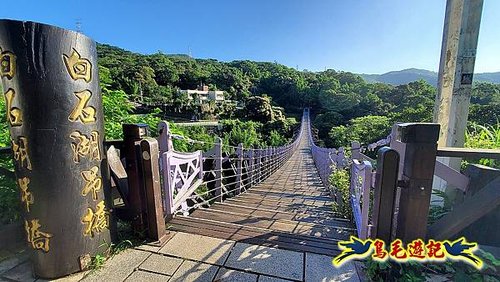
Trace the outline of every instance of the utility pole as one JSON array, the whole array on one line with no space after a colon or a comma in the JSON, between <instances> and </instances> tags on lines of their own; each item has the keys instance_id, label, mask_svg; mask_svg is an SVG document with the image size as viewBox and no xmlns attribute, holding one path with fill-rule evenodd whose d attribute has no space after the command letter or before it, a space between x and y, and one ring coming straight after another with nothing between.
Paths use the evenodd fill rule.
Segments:
<instances>
[{"instance_id":1,"label":"utility pole","mask_svg":"<svg viewBox=\"0 0 500 282\"><path fill-rule=\"evenodd\" d=\"M439 123L441 127L438 146L463 147L465 137L471 93L478 38L483 4L483 0L447 0L444 25L438 80L438 92L436 98L434 110L434 122ZM461 159L457 158L440 158L439 160L453 168L459 171ZM436 183L443 188L443 183Z\"/></svg>"}]
</instances>

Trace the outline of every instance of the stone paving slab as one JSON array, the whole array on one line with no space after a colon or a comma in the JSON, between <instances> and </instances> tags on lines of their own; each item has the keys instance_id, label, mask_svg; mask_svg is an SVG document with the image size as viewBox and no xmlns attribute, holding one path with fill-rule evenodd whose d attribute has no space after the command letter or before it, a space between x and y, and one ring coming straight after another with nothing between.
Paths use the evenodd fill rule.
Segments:
<instances>
[{"instance_id":1,"label":"stone paving slab","mask_svg":"<svg viewBox=\"0 0 500 282\"><path fill-rule=\"evenodd\" d=\"M256 282L258 276L255 274L248 273L240 271L232 270L224 268L220 268L215 278L215 281L226 282Z\"/></svg>"},{"instance_id":2,"label":"stone paving slab","mask_svg":"<svg viewBox=\"0 0 500 282\"><path fill-rule=\"evenodd\" d=\"M28 261L26 261L21 264L20 264L4 273L2 276L5 278L16 281L34 281L36 280L34 276L33 277L32 267L31 263Z\"/></svg>"},{"instance_id":3,"label":"stone paving slab","mask_svg":"<svg viewBox=\"0 0 500 282\"><path fill-rule=\"evenodd\" d=\"M229 254L230 249L234 245L235 241L226 240L204 236L179 232L160 249L160 253L179 257L218 265L223 265Z\"/></svg>"},{"instance_id":4,"label":"stone paving slab","mask_svg":"<svg viewBox=\"0 0 500 282\"><path fill-rule=\"evenodd\" d=\"M219 267L214 265L207 264L199 262L188 261L184 261L176 272L169 281L212 281L217 273Z\"/></svg>"},{"instance_id":5,"label":"stone paving slab","mask_svg":"<svg viewBox=\"0 0 500 282\"><path fill-rule=\"evenodd\" d=\"M0 261L0 276L17 266L27 261L28 261L28 255L26 254L23 254L19 255L11 255L11 256Z\"/></svg>"},{"instance_id":6,"label":"stone paving slab","mask_svg":"<svg viewBox=\"0 0 500 282\"><path fill-rule=\"evenodd\" d=\"M123 281L152 253L133 249L129 249L120 253L108 260L105 264L103 268L89 274L83 281L104 281L108 282L113 281Z\"/></svg>"},{"instance_id":7,"label":"stone paving slab","mask_svg":"<svg viewBox=\"0 0 500 282\"><path fill-rule=\"evenodd\" d=\"M169 257L162 255L157 254L153 254L147 258L139 267L139 269L171 276L172 276L182 263L184 260L177 258Z\"/></svg>"},{"instance_id":8,"label":"stone paving slab","mask_svg":"<svg viewBox=\"0 0 500 282\"><path fill-rule=\"evenodd\" d=\"M225 265L232 268L238 269L284 278L299 280L303 280L303 253L267 247L242 243L237 243L233 248L229 257Z\"/></svg>"},{"instance_id":9,"label":"stone paving slab","mask_svg":"<svg viewBox=\"0 0 500 282\"><path fill-rule=\"evenodd\" d=\"M355 268L354 264L351 262L346 263L339 268L335 268L332 263L332 257L316 254L310 253L306 253L305 281L360 281Z\"/></svg>"},{"instance_id":10,"label":"stone paving slab","mask_svg":"<svg viewBox=\"0 0 500 282\"><path fill-rule=\"evenodd\" d=\"M132 273L125 281L130 282L143 282L145 281L162 282L166 281L170 279L170 276L163 275L161 274L148 272L142 271L139 270Z\"/></svg>"}]
</instances>

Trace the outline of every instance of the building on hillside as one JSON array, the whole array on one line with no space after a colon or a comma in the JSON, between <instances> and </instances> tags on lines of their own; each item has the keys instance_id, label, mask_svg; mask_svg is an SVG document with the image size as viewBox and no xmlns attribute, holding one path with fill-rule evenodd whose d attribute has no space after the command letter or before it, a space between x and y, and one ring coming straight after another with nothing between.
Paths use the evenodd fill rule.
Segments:
<instances>
[{"instance_id":1,"label":"building on hillside","mask_svg":"<svg viewBox=\"0 0 500 282\"><path fill-rule=\"evenodd\" d=\"M205 102L213 101L218 102L222 102L225 100L223 91L213 90L209 90L208 86L204 85L205 84L201 84L194 90L179 90L180 93L185 93L190 101L192 101L197 104L201 104Z\"/></svg>"}]
</instances>

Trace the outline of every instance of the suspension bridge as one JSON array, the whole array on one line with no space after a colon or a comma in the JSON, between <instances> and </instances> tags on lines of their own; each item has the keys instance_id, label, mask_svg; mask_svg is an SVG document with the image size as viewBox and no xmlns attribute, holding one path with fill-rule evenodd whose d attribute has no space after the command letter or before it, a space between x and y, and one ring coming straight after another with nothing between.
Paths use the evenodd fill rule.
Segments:
<instances>
[{"instance_id":1,"label":"suspension bridge","mask_svg":"<svg viewBox=\"0 0 500 282\"><path fill-rule=\"evenodd\" d=\"M242 183L227 190L221 194L228 195L235 189L241 190L237 195L210 204L214 197L195 204L192 207L199 207L187 216L177 216L170 221L168 229L243 242L300 251L306 251L329 255L338 254L337 241L348 240L350 234L354 234L355 230L349 219L341 218L332 211L333 200L330 190L324 185L316 170L311 152L312 142L308 114L306 114L295 140L292 144L283 148L278 148L271 154L266 154L269 150L256 151L252 153L265 157L252 157L249 151L243 151L241 177L237 177ZM251 174L259 175L256 181L252 183ZM231 176L220 178L223 182L228 179L235 177ZM204 192L208 194L218 188ZM235 170L237 171L240 164L236 164ZM231 183L225 187L233 187ZM238 161L238 157L231 160ZM233 171L233 167L226 170ZM208 175L214 171L207 171Z\"/></svg>"}]
</instances>

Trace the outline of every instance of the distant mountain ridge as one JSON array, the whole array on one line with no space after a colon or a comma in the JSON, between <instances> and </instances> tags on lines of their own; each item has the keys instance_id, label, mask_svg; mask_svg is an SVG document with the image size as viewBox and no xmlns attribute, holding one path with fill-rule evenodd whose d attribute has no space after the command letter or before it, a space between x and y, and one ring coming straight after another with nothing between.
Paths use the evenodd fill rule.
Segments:
<instances>
[{"instance_id":1,"label":"distant mountain ridge","mask_svg":"<svg viewBox=\"0 0 500 282\"><path fill-rule=\"evenodd\" d=\"M373 83L379 82L388 84L397 85L406 84L410 82L422 79L432 85L437 86L437 80L438 74L435 72L421 69L411 68L398 71L393 71L382 74L358 74L368 82ZM492 72L490 73L474 73L474 81L488 82L493 83L500 84L500 72Z\"/></svg>"}]
</instances>

